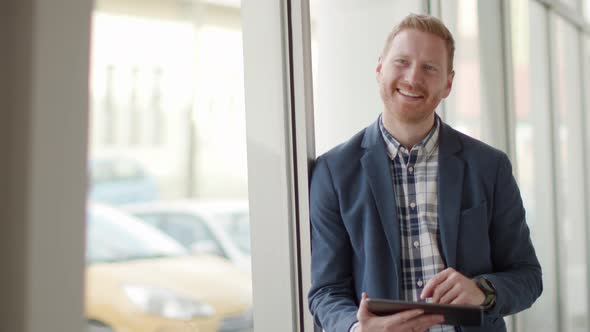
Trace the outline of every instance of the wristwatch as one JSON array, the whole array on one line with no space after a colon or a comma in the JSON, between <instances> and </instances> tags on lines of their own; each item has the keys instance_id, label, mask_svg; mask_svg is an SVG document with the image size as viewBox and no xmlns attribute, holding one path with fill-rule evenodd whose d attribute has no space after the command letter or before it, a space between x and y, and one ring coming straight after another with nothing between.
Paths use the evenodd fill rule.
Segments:
<instances>
[{"instance_id":1,"label":"wristwatch","mask_svg":"<svg viewBox=\"0 0 590 332\"><path fill-rule=\"evenodd\" d=\"M475 279L476 284L483 293L486 298L482 304L485 310L489 310L494 306L496 299L496 291L491 282L484 277L480 277Z\"/></svg>"}]
</instances>

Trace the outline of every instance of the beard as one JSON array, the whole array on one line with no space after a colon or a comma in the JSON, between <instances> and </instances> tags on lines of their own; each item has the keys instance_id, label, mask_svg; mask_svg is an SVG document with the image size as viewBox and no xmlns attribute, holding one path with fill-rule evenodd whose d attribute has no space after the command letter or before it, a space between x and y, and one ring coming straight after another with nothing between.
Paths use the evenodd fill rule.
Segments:
<instances>
[{"instance_id":1,"label":"beard","mask_svg":"<svg viewBox=\"0 0 590 332\"><path fill-rule=\"evenodd\" d=\"M423 89L412 89L412 91L416 91L423 96L422 102L418 103L415 105L403 102L396 87L386 90L382 88L380 90L381 97L384 105L385 110L392 118L401 123L413 125L422 123L430 118L436 109L430 109L427 104L428 96Z\"/></svg>"}]
</instances>

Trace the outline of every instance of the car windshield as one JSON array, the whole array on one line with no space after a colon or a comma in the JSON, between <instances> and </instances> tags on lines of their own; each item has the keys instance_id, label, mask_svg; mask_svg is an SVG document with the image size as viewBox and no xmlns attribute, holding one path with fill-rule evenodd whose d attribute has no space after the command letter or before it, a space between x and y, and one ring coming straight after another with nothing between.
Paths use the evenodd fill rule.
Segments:
<instances>
[{"instance_id":1,"label":"car windshield","mask_svg":"<svg viewBox=\"0 0 590 332\"><path fill-rule=\"evenodd\" d=\"M138 221L134 218L114 210L92 206L89 210L87 218L87 249L86 258L88 263L107 262L116 262L140 259L148 259L187 255L186 250L174 240L157 230Z\"/></svg>"},{"instance_id":2,"label":"car windshield","mask_svg":"<svg viewBox=\"0 0 590 332\"><path fill-rule=\"evenodd\" d=\"M251 249L249 216L248 211L244 211L236 212L229 211L216 214L215 219L219 220L221 225L227 234L240 250L243 253L247 255L251 255Z\"/></svg>"}]
</instances>

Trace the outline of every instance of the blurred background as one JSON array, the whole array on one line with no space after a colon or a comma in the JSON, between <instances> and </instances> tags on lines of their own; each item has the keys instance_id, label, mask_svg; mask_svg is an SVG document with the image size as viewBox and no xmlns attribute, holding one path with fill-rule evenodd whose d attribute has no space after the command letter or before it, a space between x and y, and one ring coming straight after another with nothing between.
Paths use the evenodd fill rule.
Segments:
<instances>
[{"instance_id":1,"label":"blurred background","mask_svg":"<svg viewBox=\"0 0 590 332\"><path fill-rule=\"evenodd\" d=\"M587 209L584 203L584 158L589 157L583 134L582 66L589 36L576 19L580 10L588 21L590 2L573 0L554 3L531 0L493 1L461 0L420 2L378 1L310 1L310 20L316 151L317 156L373 121L382 109L373 81L374 67L386 33L396 21L409 12L426 11L443 19L456 38L454 93L438 108L443 119L458 129L510 154L526 205L529 225L544 269L545 292L533 309L507 320L510 329L518 331L588 331L588 310ZM239 1L138 2L101 0L96 3L92 18L90 139L89 146L89 201L110 205L175 239L189 254L222 258L249 274L250 260L246 134L242 46L241 5ZM89 274L88 318L92 326L108 325L117 330L92 302L93 286L104 281ZM165 314L166 306L177 306L181 312L186 290L177 290L178 301L161 300L161 309L144 309L144 313L171 318ZM224 316L202 314L195 322L213 317L223 322L247 316L247 306ZM204 294L197 292L194 305L210 305ZM212 305L211 312L223 312L222 306L236 306L229 299L218 308ZM157 264L153 266L169 280L175 278ZM237 277L227 282L248 283ZM122 314L121 320L137 321ZM144 289L143 298L152 294ZM218 327L219 331L234 331Z\"/></svg>"}]
</instances>

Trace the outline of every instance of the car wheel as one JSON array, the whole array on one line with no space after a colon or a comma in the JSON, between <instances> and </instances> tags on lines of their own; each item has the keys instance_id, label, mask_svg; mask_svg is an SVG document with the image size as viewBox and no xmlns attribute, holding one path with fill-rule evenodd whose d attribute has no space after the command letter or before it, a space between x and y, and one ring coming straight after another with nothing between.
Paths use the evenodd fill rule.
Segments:
<instances>
[{"instance_id":1,"label":"car wheel","mask_svg":"<svg viewBox=\"0 0 590 332\"><path fill-rule=\"evenodd\" d=\"M88 321L87 325L86 330L85 332L115 332L112 328L105 324L97 321Z\"/></svg>"}]
</instances>

